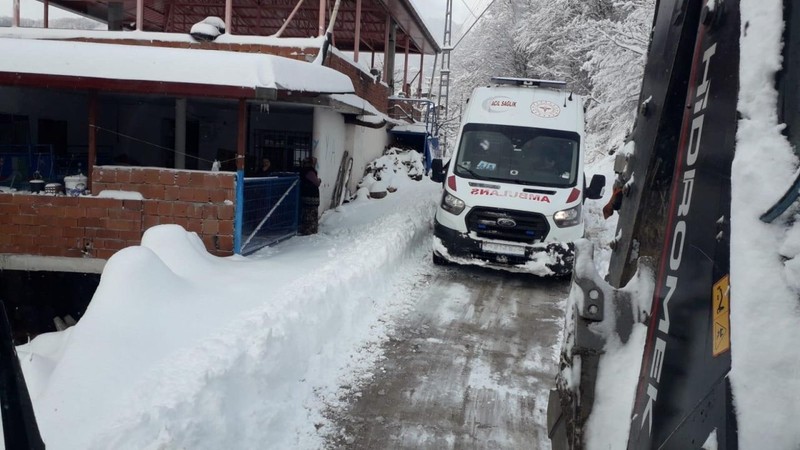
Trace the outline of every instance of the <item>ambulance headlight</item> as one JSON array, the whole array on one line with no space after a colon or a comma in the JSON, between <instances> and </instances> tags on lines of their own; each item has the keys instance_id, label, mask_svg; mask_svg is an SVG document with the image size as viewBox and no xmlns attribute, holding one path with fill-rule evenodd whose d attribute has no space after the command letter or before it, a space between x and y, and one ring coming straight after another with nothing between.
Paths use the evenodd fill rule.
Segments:
<instances>
[{"instance_id":1,"label":"ambulance headlight","mask_svg":"<svg viewBox=\"0 0 800 450\"><path fill-rule=\"evenodd\" d=\"M581 205L578 205L572 208L556 212L553 216L553 220L557 226L562 228L567 227L575 226L581 223Z\"/></svg>"},{"instance_id":2,"label":"ambulance headlight","mask_svg":"<svg viewBox=\"0 0 800 450\"><path fill-rule=\"evenodd\" d=\"M460 199L445 191L441 204L442 209L452 214L457 215L461 213L465 208L465 203Z\"/></svg>"}]
</instances>

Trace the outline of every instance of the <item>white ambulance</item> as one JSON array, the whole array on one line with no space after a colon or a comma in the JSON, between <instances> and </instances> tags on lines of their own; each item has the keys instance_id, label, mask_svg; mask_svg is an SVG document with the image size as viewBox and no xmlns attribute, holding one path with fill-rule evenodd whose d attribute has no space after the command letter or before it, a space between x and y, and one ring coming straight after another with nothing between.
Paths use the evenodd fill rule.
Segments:
<instances>
[{"instance_id":1,"label":"white ambulance","mask_svg":"<svg viewBox=\"0 0 800 450\"><path fill-rule=\"evenodd\" d=\"M584 173L585 137L583 100L566 90L565 82L512 78L492 78L492 85L475 89L466 106L455 149L447 165L442 167L442 160L434 160L432 179L444 183L444 192L435 217L433 259L437 265L449 262L479 265L541 275L565 275L571 273L574 256L574 241L584 236L583 207L584 199L599 199L606 180L602 175L595 175L587 188Z\"/></svg>"}]
</instances>

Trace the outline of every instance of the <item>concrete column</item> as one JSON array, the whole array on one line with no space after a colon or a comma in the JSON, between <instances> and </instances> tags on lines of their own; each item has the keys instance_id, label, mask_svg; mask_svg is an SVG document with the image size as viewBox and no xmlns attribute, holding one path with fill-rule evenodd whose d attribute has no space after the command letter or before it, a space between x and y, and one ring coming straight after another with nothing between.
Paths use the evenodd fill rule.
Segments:
<instances>
[{"instance_id":1,"label":"concrete column","mask_svg":"<svg viewBox=\"0 0 800 450\"><path fill-rule=\"evenodd\" d=\"M186 130L187 108L187 98L179 98L175 100L175 125L174 132L175 168L178 169L186 169Z\"/></svg>"}]
</instances>

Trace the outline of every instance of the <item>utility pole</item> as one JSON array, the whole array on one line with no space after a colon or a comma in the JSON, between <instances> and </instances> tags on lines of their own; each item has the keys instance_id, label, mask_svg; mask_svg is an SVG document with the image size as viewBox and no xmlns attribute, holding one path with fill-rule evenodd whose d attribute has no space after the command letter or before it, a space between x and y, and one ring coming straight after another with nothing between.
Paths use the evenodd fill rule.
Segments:
<instances>
[{"instance_id":1,"label":"utility pole","mask_svg":"<svg viewBox=\"0 0 800 450\"><path fill-rule=\"evenodd\" d=\"M437 103L437 128L436 132L438 135L441 122L447 119L448 113L448 103L450 80L450 59L452 47L451 48L452 25L452 0L447 0L442 52L442 59L440 73L440 82ZM447 144L446 139L446 135L440 137L441 139L441 144L440 148L446 149Z\"/></svg>"}]
</instances>

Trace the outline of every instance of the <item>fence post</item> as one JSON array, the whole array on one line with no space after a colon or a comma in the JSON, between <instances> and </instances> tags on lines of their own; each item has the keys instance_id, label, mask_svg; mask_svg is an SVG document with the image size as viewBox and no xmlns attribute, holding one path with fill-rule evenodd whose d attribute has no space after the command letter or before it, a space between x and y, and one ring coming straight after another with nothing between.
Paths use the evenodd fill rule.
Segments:
<instances>
[{"instance_id":1,"label":"fence post","mask_svg":"<svg viewBox=\"0 0 800 450\"><path fill-rule=\"evenodd\" d=\"M234 254L241 254L244 204L244 170L242 169L237 170L236 183L236 199L234 225Z\"/></svg>"}]
</instances>

